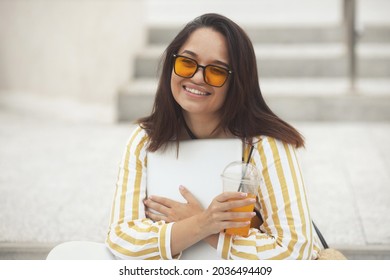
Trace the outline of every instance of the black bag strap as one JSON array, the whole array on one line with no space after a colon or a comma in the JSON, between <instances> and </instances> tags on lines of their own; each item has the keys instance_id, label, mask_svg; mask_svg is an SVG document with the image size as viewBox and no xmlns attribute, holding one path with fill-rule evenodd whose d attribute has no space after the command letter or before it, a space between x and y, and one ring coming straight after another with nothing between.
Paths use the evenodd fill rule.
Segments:
<instances>
[{"instance_id":1,"label":"black bag strap","mask_svg":"<svg viewBox=\"0 0 390 280\"><path fill-rule=\"evenodd\" d=\"M321 242L323 247L325 248L323 249L328 249L329 247L325 239L319 229L314 222L315 221L312 221L314 228Z\"/></svg>"}]
</instances>

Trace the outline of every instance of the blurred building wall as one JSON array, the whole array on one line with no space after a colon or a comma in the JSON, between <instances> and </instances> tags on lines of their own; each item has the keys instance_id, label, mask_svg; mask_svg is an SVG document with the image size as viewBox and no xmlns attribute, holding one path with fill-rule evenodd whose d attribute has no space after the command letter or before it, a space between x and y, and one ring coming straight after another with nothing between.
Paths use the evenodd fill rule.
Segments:
<instances>
[{"instance_id":1,"label":"blurred building wall","mask_svg":"<svg viewBox=\"0 0 390 280\"><path fill-rule=\"evenodd\" d=\"M26 94L31 93L51 97L68 97L85 103L108 104L114 105L118 87L127 82L132 73L131 57L144 43L144 26L145 14L144 1L129 0L99 1L91 0L73 1L59 0L53 1L31 0L1 0L0 5L0 92L11 93L16 92Z\"/></svg>"},{"instance_id":2,"label":"blurred building wall","mask_svg":"<svg viewBox=\"0 0 390 280\"><path fill-rule=\"evenodd\" d=\"M68 98L84 104L96 104L110 107L114 116L119 111L115 102L120 88L128 83L132 82L136 56L147 51L147 30L152 26L170 25L180 27L195 17L207 12L216 12L226 15L238 23L247 26L274 27L281 26L337 26L341 29L343 0L239 0L102 0L0 0L0 97L8 93L14 95L18 93L24 96L31 94L47 97L55 97ZM358 0L358 24L359 33L368 24L390 24L388 13L390 6L390 0ZM97 115L93 109L88 115ZM32 104L28 99L26 103Z\"/></svg>"},{"instance_id":3,"label":"blurred building wall","mask_svg":"<svg viewBox=\"0 0 390 280\"><path fill-rule=\"evenodd\" d=\"M342 0L275 0L188 0L184 1L180 0L147 0L147 20L149 23L180 24L184 24L199 15L212 12L222 14L230 18L239 24L250 25L250 24L275 25L279 24L286 25L303 25L330 24L339 23L341 19L341 10Z\"/></svg>"},{"instance_id":4,"label":"blurred building wall","mask_svg":"<svg viewBox=\"0 0 390 280\"><path fill-rule=\"evenodd\" d=\"M145 0L147 7L147 23L183 24L195 17L204 13L213 12L219 13L229 17L238 23L246 25L255 24L260 24L265 25L269 24L296 25L339 24L343 17L343 13L342 9L344 0L267 0L188 0L184 1L180 0ZM390 19L389 12L390 4L390 0L356 0L358 24L390 24Z\"/></svg>"}]
</instances>

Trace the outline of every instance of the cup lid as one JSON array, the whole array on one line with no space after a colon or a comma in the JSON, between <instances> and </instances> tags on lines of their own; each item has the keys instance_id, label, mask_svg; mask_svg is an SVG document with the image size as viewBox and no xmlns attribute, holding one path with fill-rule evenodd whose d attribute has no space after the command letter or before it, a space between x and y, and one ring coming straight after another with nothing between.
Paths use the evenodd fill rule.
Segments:
<instances>
[{"instance_id":1,"label":"cup lid","mask_svg":"<svg viewBox=\"0 0 390 280\"><path fill-rule=\"evenodd\" d=\"M231 180L244 182L249 183L257 183L260 181L260 177L258 171L258 169L253 164L240 161L234 161L226 166L221 175L222 178L227 180Z\"/></svg>"}]
</instances>

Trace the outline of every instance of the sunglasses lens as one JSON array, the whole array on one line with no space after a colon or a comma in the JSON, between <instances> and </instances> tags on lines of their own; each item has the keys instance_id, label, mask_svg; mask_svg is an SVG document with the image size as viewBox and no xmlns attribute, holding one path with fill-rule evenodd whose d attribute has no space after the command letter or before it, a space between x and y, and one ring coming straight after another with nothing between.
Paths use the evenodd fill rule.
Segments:
<instances>
[{"instance_id":1,"label":"sunglasses lens","mask_svg":"<svg viewBox=\"0 0 390 280\"><path fill-rule=\"evenodd\" d=\"M183 77L191 77L195 73L197 69L197 65L196 61L193 60L188 58L182 57L176 57L174 67L176 68L174 69L176 74Z\"/></svg>"},{"instance_id":2,"label":"sunglasses lens","mask_svg":"<svg viewBox=\"0 0 390 280\"><path fill-rule=\"evenodd\" d=\"M207 83L213 86L219 87L223 85L228 77L228 71L225 69L220 67L209 65L211 66L207 66L205 70L205 77L206 83Z\"/></svg>"},{"instance_id":3,"label":"sunglasses lens","mask_svg":"<svg viewBox=\"0 0 390 280\"><path fill-rule=\"evenodd\" d=\"M210 65L205 66L207 67L199 66L204 68L204 76L205 82L211 86L220 87L225 83L229 75L229 71L226 69L218 66ZM198 69L198 65L196 61L190 58L182 56L176 56L174 63L174 72L179 76L186 78L191 78L195 74Z\"/></svg>"}]
</instances>

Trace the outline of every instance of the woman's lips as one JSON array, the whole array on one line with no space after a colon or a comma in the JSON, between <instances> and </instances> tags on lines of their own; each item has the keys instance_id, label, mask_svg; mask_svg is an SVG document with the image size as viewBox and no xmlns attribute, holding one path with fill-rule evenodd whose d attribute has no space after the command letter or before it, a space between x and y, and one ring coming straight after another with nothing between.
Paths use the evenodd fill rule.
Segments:
<instances>
[{"instance_id":1,"label":"woman's lips","mask_svg":"<svg viewBox=\"0 0 390 280\"><path fill-rule=\"evenodd\" d=\"M210 93L198 90L199 89L192 88L187 86L183 86L184 90L192 94L199 96L209 96L210 94Z\"/></svg>"}]
</instances>

